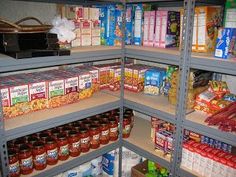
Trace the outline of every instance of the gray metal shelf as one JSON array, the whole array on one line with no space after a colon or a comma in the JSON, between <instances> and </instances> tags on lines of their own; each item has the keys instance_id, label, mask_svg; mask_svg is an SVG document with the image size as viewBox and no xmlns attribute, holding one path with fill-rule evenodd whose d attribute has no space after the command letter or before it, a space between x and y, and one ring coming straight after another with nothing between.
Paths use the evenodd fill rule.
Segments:
<instances>
[{"instance_id":1,"label":"gray metal shelf","mask_svg":"<svg viewBox=\"0 0 236 177\"><path fill-rule=\"evenodd\" d=\"M72 104L57 108L30 113L16 118L5 120L5 136L7 140L10 140L47 129L51 128L71 122L88 117L94 115L107 111L118 108L120 107L120 103L119 98L111 95L100 92L101 93L95 93L93 97L83 100L77 103Z\"/></svg>"},{"instance_id":2,"label":"gray metal shelf","mask_svg":"<svg viewBox=\"0 0 236 177\"><path fill-rule=\"evenodd\" d=\"M18 60L8 56L1 54L0 55L0 73L2 72L6 72L20 70L31 69L45 67L57 66L61 65L78 63L87 62L92 62L101 60L112 59L120 58L122 52L120 47L100 46L90 46L88 47L82 47L76 48L71 50L71 55L69 56L57 56L41 57L25 59L18 59Z\"/></svg>"},{"instance_id":3,"label":"gray metal shelf","mask_svg":"<svg viewBox=\"0 0 236 177\"><path fill-rule=\"evenodd\" d=\"M58 174L66 171L78 166L102 155L105 153L109 152L118 148L119 148L119 142L117 141L118 142L113 142L108 144L108 145L101 146L100 148L95 150L91 150L87 153L82 154L79 156L75 158L71 157L68 160L64 161L59 161L58 164L57 164L53 166L48 166L45 170L41 171L38 171L34 170L34 171L32 174L28 175L24 175L24 177L49 177L54 176Z\"/></svg>"},{"instance_id":4,"label":"gray metal shelf","mask_svg":"<svg viewBox=\"0 0 236 177\"><path fill-rule=\"evenodd\" d=\"M198 174L196 174L196 173L185 168L182 168L181 166L180 171L180 176L183 177L202 177Z\"/></svg>"}]
</instances>

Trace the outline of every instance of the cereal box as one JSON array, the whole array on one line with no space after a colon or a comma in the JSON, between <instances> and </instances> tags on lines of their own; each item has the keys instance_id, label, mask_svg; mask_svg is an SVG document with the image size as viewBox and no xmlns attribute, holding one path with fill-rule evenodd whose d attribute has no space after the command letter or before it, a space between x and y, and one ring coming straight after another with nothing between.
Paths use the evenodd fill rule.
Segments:
<instances>
[{"instance_id":1,"label":"cereal box","mask_svg":"<svg viewBox=\"0 0 236 177\"><path fill-rule=\"evenodd\" d=\"M148 36L148 46L153 46L154 44L154 36L155 22L155 15L156 15L155 11L150 11L149 25L149 29L148 33L149 31Z\"/></svg>"},{"instance_id":2,"label":"cereal box","mask_svg":"<svg viewBox=\"0 0 236 177\"><path fill-rule=\"evenodd\" d=\"M89 10L89 19L92 20L99 20L99 8L90 7Z\"/></svg>"},{"instance_id":3,"label":"cereal box","mask_svg":"<svg viewBox=\"0 0 236 177\"><path fill-rule=\"evenodd\" d=\"M79 98L80 100L83 99L91 97L93 93L92 90L92 78L90 73L88 72L80 71L79 74Z\"/></svg>"},{"instance_id":4,"label":"cereal box","mask_svg":"<svg viewBox=\"0 0 236 177\"><path fill-rule=\"evenodd\" d=\"M137 4L133 6L134 10L134 45L142 45L142 31L143 15L143 8L142 4Z\"/></svg>"},{"instance_id":5,"label":"cereal box","mask_svg":"<svg viewBox=\"0 0 236 177\"><path fill-rule=\"evenodd\" d=\"M116 9L114 5L108 5L107 14L107 25L106 29L107 27L106 41L106 45L110 46L114 46L115 33L116 25L115 17Z\"/></svg>"},{"instance_id":6,"label":"cereal box","mask_svg":"<svg viewBox=\"0 0 236 177\"><path fill-rule=\"evenodd\" d=\"M101 45L106 45L106 41L107 27L107 7L103 6L98 6L99 10L99 19L101 24L100 35Z\"/></svg>"},{"instance_id":7,"label":"cereal box","mask_svg":"<svg viewBox=\"0 0 236 177\"><path fill-rule=\"evenodd\" d=\"M116 21L115 28L115 34L114 45L117 46L121 46L122 42L122 22L123 12L122 7L121 5L117 5L116 7L115 14L115 23Z\"/></svg>"},{"instance_id":8,"label":"cereal box","mask_svg":"<svg viewBox=\"0 0 236 177\"><path fill-rule=\"evenodd\" d=\"M160 47L160 42L161 28L161 15L160 11L156 11L155 27L154 44L154 47Z\"/></svg>"},{"instance_id":9,"label":"cereal box","mask_svg":"<svg viewBox=\"0 0 236 177\"><path fill-rule=\"evenodd\" d=\"M132 91L136 92L140 92L144 90L144 82L145 74L146 70L150 67L143 65L134 65L133 70L132 85Z\"/></svg>"},{"instance_id":10,"label":"cereal box","mask_svg":"<svg viewBox=\"0 0 236 177\"><path fill-rule=\"evenodd\" d=\"M127 3L126 10L126 25L125 36L126 34L125 39L125 43L126 45L130 45L133 44L133 12L132 8L133 9L132 5L128 4Z\"/></svg>"},{"instance_id":11,"label":"cereal box","mask_svg":"<svg viewBox=\"0 0 236 177\"><path fill-rule=\"evenodd\" d=\"M149 31L150 17L150 11L144 11L144 20L143 24L144 22L143 26L144 24L143 37L143 44L144 46L148 46L148 39Z\"/></svg>"},{"instance_id":12,"label":"cereal box","mask_svg":"<svg viewBox=\"0 0 236 177\"><path fill-rule=\"evenodd\" d=\"M100 34L101 33L100 28L101 30L100 26L101 24L99 20L93 20L92 23L92 46L100 45L101 44L101 40L99 39L101 39Z\"/></svg>"},{"instance_id":13,"label":"cereal box","mask_svg":"<svg viewBox=\"0 0 236 177\"><path fill-rule=\"evenodd\" d=\"M77 47L81 46L81 32L80 21L75 21L74 24L75 24L75 28L74 32L76 36L77 37L73 40L72 41L71 43L72 47Z\"/></svg>"},{"instance_id":14,"label":"cereal box","mask_svg":"<svg viewBox=\"0 0 236 177\"><path fill-rule=\"evenodd\" d=\"M121 68L119 67L113 67L115 68L111 68L110 71L110 75L109 80L110 78L109 85L109 89L112 91L116 91L120 89L121 72Z\"/></svg>"},{"instance_id":15,"label":"cereal box","mask_svg":"<svg viewBox=\"0 0 236 177\"><path fill-rule=\"evenodd\" d=\"M92 39L92 35L91 32L92 34L91 27L91 21L87 20L81 20L81 46L91 46L92 42L91 37Z\"/></svg>"}]
</instances>

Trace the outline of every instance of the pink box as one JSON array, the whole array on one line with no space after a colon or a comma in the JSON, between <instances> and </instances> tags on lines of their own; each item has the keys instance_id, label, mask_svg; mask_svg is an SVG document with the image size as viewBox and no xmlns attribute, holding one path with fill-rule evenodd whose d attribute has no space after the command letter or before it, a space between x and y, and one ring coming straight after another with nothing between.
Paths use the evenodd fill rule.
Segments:
<instances>
[{"instance_id":1,"label":"pink box","mask_svg":"<svg viewBox=\"0 0 236 177\"><path fill-rule=\"evenodd\" d=\"M161 15L160 11L156 11L155 27L154 44L154 47L159 47L160 45L160 41L161 31L160 33L161 29Z\"/></svg>"},{"instance_id":2,"label":"pink box","mask_svg":"<svg viewBox=\"0 0 236 177\"><path fill-rule=\"evenodd\" d=\"M155 15L156 15L155 11L150 11L149 21L149 25L148 38L148 46L153 46L154 44L154 36L155 22Z\"/></svg>"},{"instance_id":3,"label":"pink box","mask_svg":"<svg viewBox=\"0 0 236 177\"><path fill-rule=\"evenodd\" d=\"M150 20L150 11L145 11L144 14L144 28L143 32L144 30L143 37L143 46L148 46L149 32L149 26L150 22L149 24Z\"/></svg>"}]
</instances>

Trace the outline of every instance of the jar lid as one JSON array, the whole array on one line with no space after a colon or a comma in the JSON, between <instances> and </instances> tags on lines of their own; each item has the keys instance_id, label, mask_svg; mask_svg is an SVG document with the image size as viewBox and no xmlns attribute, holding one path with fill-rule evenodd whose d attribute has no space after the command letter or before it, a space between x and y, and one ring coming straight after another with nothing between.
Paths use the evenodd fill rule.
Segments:
<instances>
[{"instance_id":1,"label":"jar lid","mask_svg":"<svg viewBox=\"0 0 236 177\"><path fill-rule=\"evenodd\" d=\"M19 151L24 153L25 152L30 151L30 149L28 145L26 144L24 144L20 146Z\"/></svg>"},{"instance_id":2,"label":"jar lid","mask_svg":"<svg viewBox=\"0 0 236 177\"><path fill-rule=\"evenodd\" d=\"M20 138L19 138L15 140L14 144L19 146L25 143L24 139Z\"/></svg>"},{"instance_id":3,"label":"jar lid","mask_svg":"<svg viewBox=\"0 0 236 177\"><path fill-rule=\"evenodd\" d=\"M103 115L99 114L94 117L98 118L101 118L102 116Z\"/></svg>"},{"instance_id":4,"label":"jar lid","mask_svg":"<svg viewBox=\"0 0 236 177\"><path fill-rule=\"evenodd\" d=\"M15 149L11 148L9 149L8 150L8 157L12 157L16 156L17 153Z\"/></svg>"},{"instance_id":5,"label":"jar lid","mask_svg":"<svg viewBox=\"0 0 236 177\"><path fill-rule=\"evenodd\" d=\"M42 133L38 136L41 138L45 138L49 136L49 134L45 132Z\"/></svg>"},{"instance_id":6,"label":"jar lid","mask_svg":"<svg viewBox=\"0 0 236 177\"><path fill-rule=\"evenodd\" d=\"M116 124L117 123L116 119L111 119L108 121L112 124Z\"/></svg>"},{"instance_id":7,"label":"jar lid","mask_svg":"<svg viewBox=\"0 0 236 177\"><path fill-rule=\"evenodd\" d=\"M98 126L93 124L90 126L90 130L97 130L98 128Z\"/></svg>"},{"instance_id":8,"label":"jar lid","mask_svg":"<svg viewBox=\"0 0 236 177\"><path fill-rule=\"evenodd\" d=\"M100 122L101 121L97 118L93 119L92 120L93 124L99 124Z\"/></svg>"},{"instance_id":9,"label":"jar lid","mask_svg":"<svg viewBox=\"0 0 236 177\"><path fill-rule=\"evenodd\" d=\"M80 125L83 124L83 120L78 120L76 123Z\"/></svg>"},{"instance_id":10,"label":"jar lid","mask_svg":"<svg viewBox=\"0 0 236 177\"><path fill-rule=\"evenodd\" d=\"M55 140L51 137L47 137L46 142L48 144L54 144L55 142Z\"/></svg>"},{"instance_id":11,"label":"jar lid","mask_svg":"<svg viewBox=\"0 0 236 177\"><path fill-rule=\"evenodd\" d=\"M102 127L109 125L107 124L109 123L105 121L101 121L100 124Z\"/></svg>"},{"instance_id":12,"label":"jar lid","mask_svg":"<svg viewBox=\"0 0 236 177\"><path fill-rule=\"evenodd\" d=\"M51 134L54 135L58 135L60 133L59 130L55 129L51 131Z\"/></svg>"},{"instance_id":13,"label":"jar lid","mask_svg":"<svg viewBox=\"0 0 236 177\"><path fill-rule=\"evenodd\" d=\"M57 138L57 139L61 140L65 140L66 138L67 137L63 134L59 134Z\"/></svg>"},{"instance_id":14,"label":"jar lid","mask_svg":"<svg viewBox=\"0 0 236 177\"><path fill-rule=\"evenodd\" d=\"M32 136L28 138L28 142L32 144L37 141L38 141L38 138L34 136Z\"/></svg>"},{"instance_id":15,"label":"jar lid","mask_svg":"<svg viewBox=\"0 0 236 177\"><path fill-rule=\"evenodd\" d=\"M73 137L78 135L77 131L73 130L72 129L69 133L69 135Z\"/></svg>"},{"instance_id":16,"label":"jar lid","mask_svg":"<svg viewBox=\"0 0 236 177\"><path fill-rule=\"evenodd\" d=\"M33 146L35 148L40 148L44 147L44 143L38 141L34 143Z\"/></svg>"},{"instance_id":17,"label":"jar lid","mask_svg":"<svg viewBox=\"0 0 236 177\"><path fill-rule=\"evenodd\" d=\"M79 131L81 132L79 133L87 133L88 131L89 130L85 127L81 127Z\"/></svg>"}]
</instances>

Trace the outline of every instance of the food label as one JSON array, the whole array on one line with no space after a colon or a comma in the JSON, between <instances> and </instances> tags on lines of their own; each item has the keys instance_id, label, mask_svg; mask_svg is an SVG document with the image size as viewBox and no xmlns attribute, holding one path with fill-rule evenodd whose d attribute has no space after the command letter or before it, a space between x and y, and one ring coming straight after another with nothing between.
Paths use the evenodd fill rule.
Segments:
<instances>
[{"instance_id":1,"label":"food label","mask_svg":"<svg viewBox=\"0 0 236 177\"><path fill-rule=\"evenodd\" d=\"M88 144L90 140L90 137L85 137L87 138L82 138L81 140L81 144Z\"/></svg>"},{"instance_id":2,"label":"food label","mask_svg":"<svg viewBox=\"0 0 236 177\"><path fill-rule=\"evenodd\" d=\"M72 92L77 92L78 88L78 77L72 77L74 78L69 78L65 80L65 90L66 94L68 94Z\"/></svg>"},{"instance_id":3,"label":"food label","mask_svg":"<svg viewBox=\"0 0 236 177\"><path fill-rule=\"evenodd\" d=\"M89 74L83 74L85 75L80 75L79 78L79 89L84 89L91 88L91 81L92 83L91 75Z\"/></svg>"},{"instance_id":4,"label":"food label","mask_svg":"<svg viewBox=\"0 0 236 177\"><path fill-rule=\"evenodd\" d=\"M44 153L40 155L36 155L34 159L34 163L37 165L44 164L46 164L46 153Z\"/></svg>"},{"instance_id":5,"label":"food label","mask_svg":"<svg viewBox=\"0 0 236 177\"><path fill-rule=\"evenodd\" d=\"M2 105L3 107L7 107L10 106L9 91L9 89L7 88L3 88L5 89L1 89L1 93Z\"/></svg>"},{"instance_id":6,"label":"food label","mask_svg":"<svg viewBox=\"0 0 236 177\"><path fill-rule=\"evenodd\" d=\"M49 82L49 98L55 97L58 96L64 95L64 81L62 80L56 80L58 81L53 81Z\"/></svg>"},{"instance_id":7,"label":"food label","mask_svg":"<svg viewBox=\"0 0 236 177\"><path fill-rule=\"evenodd\" d=\"M101 134L103 136L107 136L109 134L109 130L104 130L106 131L102 131Z\"/></svg>"},{"instance_id":8,"label":"food label","mask_svg":"<svg viewBox=\"0 0 236 177\"><path fill-rule=\"evenodd\" d=\"M41 83L37 83L29 84L30 99L33 100L39 99L42 98L46 98L46 83L44 82L39 82Z\"/></svg>"},{"instance_id":9,"label":"food label","mask_svg":"<svg viewBox=\"0 0 236 177\"><path fill-rule=\"evenodd\" d=\"M47 152L47 158L50 159L58 159L58 151L56 147L55 149L49 150Z\"/></svg>"},{"instance_id":10,"label":"food label","mask_svg":"<svg viewBox=\"0 0 236 177\"><path fill-rule=\"evenodd\" d=\"M33 168L33 166L32 157L28 157L30 158L22 159L21 159L20 163L21 169L25 170Z\"/></svg>"},{"instance_id":11,"label":"food label","mask_svg":"<svg viewBox=\"0 0 236 177\"><path fill-rule=\"evenodd\" d=\"M13 164L9 164L9 174L20 174L20 170L19 161L18 161Z\"/></svg>"},{"instance_id":12,"label":"food label","mask_svg":"<svg viewBox=\"0 0 236 177\"><path fill-rule=\"evenodd\" d=\"M59 155L61 156L65 156L69 155L69 148L68 143L67 145L61 146L59 150Z\"/></svg>"},{"instance_id":13,"label":"food label","mask_svg":"<svg viewBox=\"0 0 236 177\"><path fill-rule=\"evenodd\" d=\"M118 127L113 127L115 128L110 128L110 132L113 133L117 132L118 131Z\"/></svg>"},{"instance_id":14,"label":"food label","mask_svg":"<svg viewBox=\"0 0 236 177\"><path fill-rule=\"evenodd\" d=\"M72 143L72 147L75 148L79 148L80 146L80 141L76 141L78 142Z\"/></svg>"},{"instance_id":15,"label":"food label","mask_svg":"<svg viewBox=\"0 0 236 177\"><path fill-rule=\"evenodd\" d=\"M97 135L93 135L93 140L98 140L100 138L100 134L95 134Z\"/></svg>"},{"instance_id":16,"label":"food label","mask_svg":"<svg viewBox=\"0 0 236 177\"><path fill-rule=\"evenodd\" d=\"M29 96L28 85L24 85L20 86L12 87L10 89L11 105L14 105L18 103L27 102L29 101Z\"/></svg>"}]
</instances>

